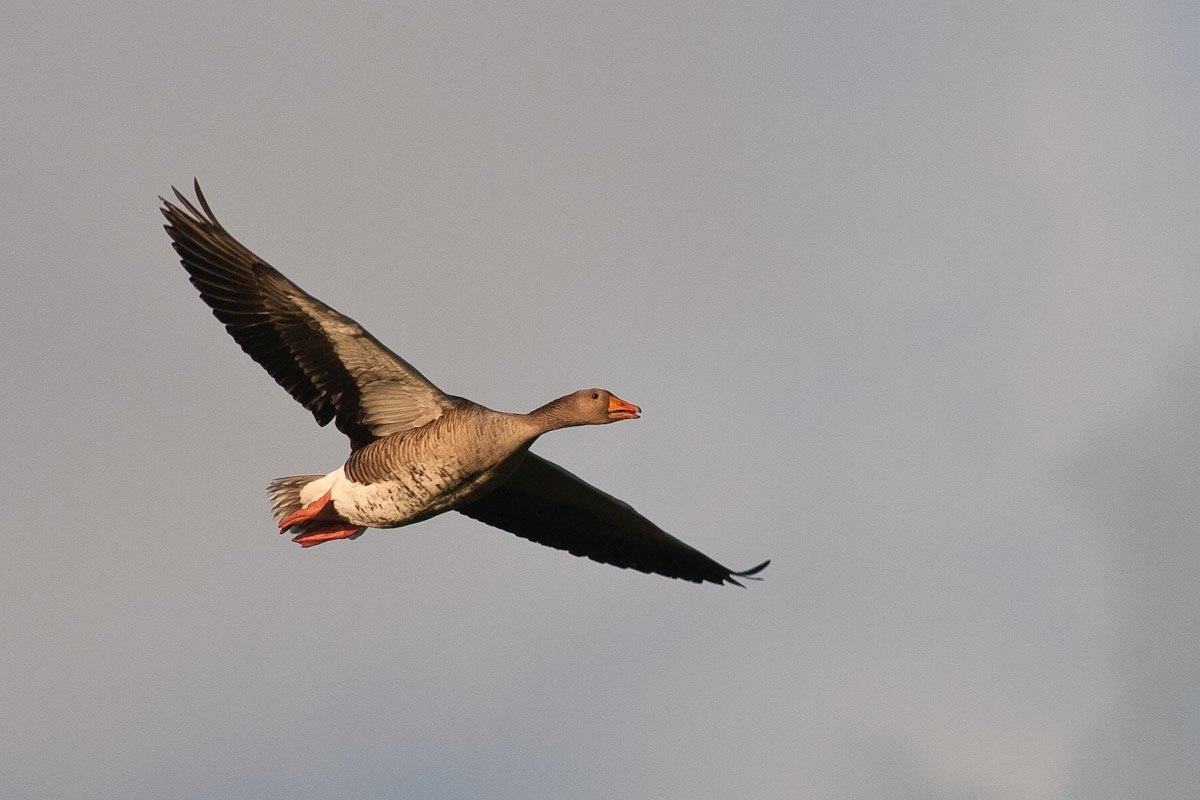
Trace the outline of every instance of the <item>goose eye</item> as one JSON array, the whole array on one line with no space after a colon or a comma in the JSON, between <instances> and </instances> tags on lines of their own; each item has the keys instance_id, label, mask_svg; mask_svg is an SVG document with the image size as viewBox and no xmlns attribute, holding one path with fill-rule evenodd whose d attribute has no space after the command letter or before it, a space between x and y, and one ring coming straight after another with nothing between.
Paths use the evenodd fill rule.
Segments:
<instances>
[{"instance_id":1,"label":"goose eye","mask_svg":"<svg viewBox=\"0 0 1200 800\"><path fill-rule=\"evenodd\" d=\"M599 399L599 393L597 392L593 392L591 396L591 399L596 400L594 399Z\"/></svg>"}]
</instances>

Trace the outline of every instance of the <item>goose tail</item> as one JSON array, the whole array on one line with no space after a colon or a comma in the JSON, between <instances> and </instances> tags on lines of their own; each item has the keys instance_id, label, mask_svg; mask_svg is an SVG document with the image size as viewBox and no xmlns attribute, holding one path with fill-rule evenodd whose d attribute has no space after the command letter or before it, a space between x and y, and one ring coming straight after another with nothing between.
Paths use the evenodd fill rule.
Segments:
<instances>
[{"instance_id":1,"label":"goose tail","mask_svg":"<svg viewBox=\"0 0 1200 800\"><path fill-rule=\"evenodd\" d=\"M300 497L301 491L311 483L326 476L319 474L309 474L282 477L272 480L267 486L267 494L271 504L272 514L277 525L285 518L305 506Z\"/></svg>"}]
</instances>

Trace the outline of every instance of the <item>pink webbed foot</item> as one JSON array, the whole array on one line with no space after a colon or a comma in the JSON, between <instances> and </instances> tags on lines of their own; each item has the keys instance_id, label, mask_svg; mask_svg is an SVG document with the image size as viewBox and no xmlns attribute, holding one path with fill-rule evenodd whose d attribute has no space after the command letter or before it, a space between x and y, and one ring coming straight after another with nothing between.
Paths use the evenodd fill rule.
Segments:
<instances>
[{"instance_id":1,"label":"pink webbed foot","mask_svg":"<svg viewBox=\"0 0 1200 800\"><path fill-rule=\"evenodd\" d=\"M364 527L355 526L349 523L332 523L326 526L309 530L296 536L291 540L306 548L330 541L341 539L354 539L365 531Z\"/></svg>"},{"instance_id":2,"label":"pink webbed foot","mask_svg":"<svg viewBox=\"0 0 1200 800\"><path fill-rule=\"evenodd\" d=\"M362 534L365 528L337 518L334 509L330 508L331 491L311 503L286 516L279 523L280 533L284 533L293 528L297 528L299 532L292 540L304 548L339 539L352 539ZM320 518L327 507L330 513L324 519Z\"/></svg>"},{"instance_id":3,"label":"pink webbed foot","mask_svg":"<svg viewBox=\"0 0 1200 800\"><path fill-rule=\"evenodd\" d=\"M329 503L331 499L331 490L316 500L288 515L279 522L280 533L284 533L291 527L311 521L316 518Z\"/></svg>"}]
</instances>

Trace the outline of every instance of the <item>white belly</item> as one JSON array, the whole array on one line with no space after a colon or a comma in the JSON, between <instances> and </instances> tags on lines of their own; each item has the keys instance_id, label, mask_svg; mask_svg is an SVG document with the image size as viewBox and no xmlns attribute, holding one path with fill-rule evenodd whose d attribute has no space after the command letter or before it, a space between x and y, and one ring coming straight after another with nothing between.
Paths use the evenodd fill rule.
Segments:
<instances>
[{"instance_id":1,"label":"white belly","mask_svg":"<svg viewBox=\"0 0 1200 800\"><path fill-rule=\"evenodd\" d=\"M367 484L358 483L346 477L343 467L303 487L300 493L301 502L307 505L330 491L332 505L338 516L356 525L377 528L394 528L422 520L448 510L478 491L479 481L448 480L446 475L431 476L424 474L406 476L397 480Z\"/></svg>"}]
</instances>

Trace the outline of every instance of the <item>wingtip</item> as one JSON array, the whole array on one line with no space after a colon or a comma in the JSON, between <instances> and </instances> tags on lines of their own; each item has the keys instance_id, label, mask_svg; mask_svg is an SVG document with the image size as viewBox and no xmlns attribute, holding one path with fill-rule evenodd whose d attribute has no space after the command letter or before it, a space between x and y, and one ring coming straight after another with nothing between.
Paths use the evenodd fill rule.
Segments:
<instances>
[{"instance_id":1,"label":"wingtip","mask_svg":"<svg viewBox=\"0 0 1200 800\"><path fill-rule=\"evenodd\" d=\"M172 185L171 189L179 206L160 195L159 200L163 204L162 213L170 218L173 214L178 215L184 210L193 217L196 222L215 226L221 228L222 226L213 213L201 189L198 178L193 177L193 188L195 196L195 203L189 198L177 187ZM199 209L195 204L199 203Z\"/></svg>"},{"instance_id":2,"label":"wingtip","mask_svg":"<svg viewBox=\"0 0 1200 800\"><path fill-rule=\"evenodd\" d=\"M197 177L193 177L193 186L194 192L198 201L210 220L215 224L219 224L209 205L202 191Z\"/></svg>"},{"instance_id":3,"label":"wingtip","mask_svg":"<svg viewBox=\"0 0 1200 800\"><path fill-rule=\"evenodd\" d=\"M733 573L735 575L742 577L752 577L763 570L770 565L771 561L772 560L768 559L758 565L747 570Z\"/></svg>"},{"instance_id":4,"label":"wingtip","mask_svg":"<svg viewBox=\"0 0 1200 800\"><path fill-rule=\"evenodd\" d=\"M725 580L729 583L742 588L746 587L735 578L741 578L749 580L760 581L764 579L757 575L766 568L772 561L768 559L758 565L746 570L737 572L732 572Z\"/></svg>"}]
</instances>

